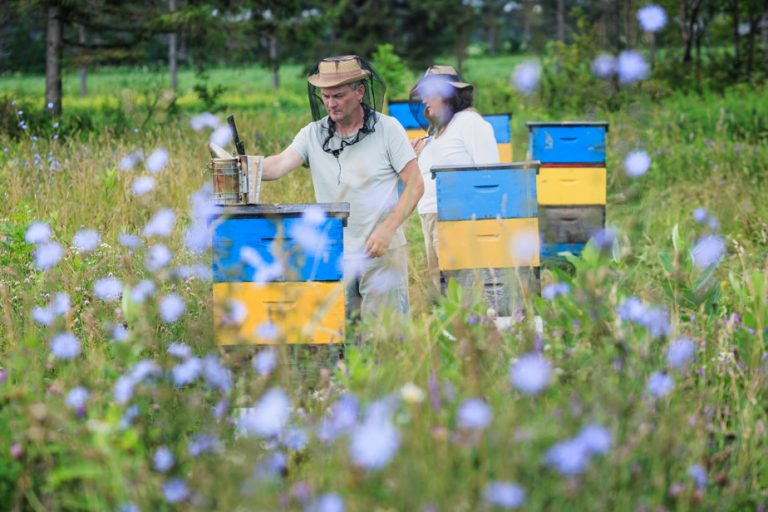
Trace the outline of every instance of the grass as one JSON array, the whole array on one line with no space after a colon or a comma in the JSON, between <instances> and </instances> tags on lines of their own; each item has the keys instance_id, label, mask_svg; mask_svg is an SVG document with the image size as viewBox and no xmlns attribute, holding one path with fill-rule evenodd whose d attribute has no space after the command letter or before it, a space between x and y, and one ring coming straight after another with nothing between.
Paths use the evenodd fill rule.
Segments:
<instances>
[{"instance_id":1,"label":"grass","mask_svg":"<svg viewBox=\"0 0 768 512\"><path fill-rule=\"evenodd\" d=\"M532 299L523 320L500 333L485 318L485 308L466 290L453 290L433 309L424 298L424 252L417 217L407 220L412 313L406 322L384 317L362 327L366 342L348 346L342 365L328 369L300 368L285 346L277 346L278 367L268 375L258 376L251 367L252 349L220 351L212 343L209 282L171 270L206 260L185 250L182 230L191 220L189 196L208 180L206 134L191 131L186 119L201 106L188 91L195 77L181 74L181 112L172 117L161 111L137 132L129 129L142 119L134 91L161 79L162 74L117 70L94 75L83 113L117 96L130 122L128 129L69 132L62 122L60 139L0 136L0 210L0 474L0 501L10 510L114 510L129 501L143 509L302 510L324 493L338 493L350 510L494 510L484 495L490 481L515 482L526 490L525 509L654 510L753 510L767 502L765 328L768 321L766 269L766 133L762 114L768 95L766 88L732 90L721 96L672 96L656 104L639 96L619 111L591 113L611 123L608 144L608 223L620 231L612 252L587 251L568 274L551 268L542 273L543 284L565 281L572 291L553 300ZM272 153L285 146L308 119L298 67L285 67L283 91L268 90L269 76L260 70L211 70L209 84L224 83L249 153ZM165 352L171 342L186 342L199 357L214 353L231 372L232 388L220 390L202 378L177 389L166 375L137 384L128 404L115 403L115 382L145 358L170 372L179 362ZM253 406L273 387L285 390L294 408L289 424L305 432L310 441L299 449L283 435L275 439L237 436L231 423L213 418L212 408L226 399L226 418L236 407ZM515 60L469 60L467 75L489 93L487 105L505 105L513 112L514 156L521 159L528 148L524 121L557 118L537 101L503 89ZM381 470L366 470L350 462L349 438L360 433L369 404L389 404L386 416L400 439L395 454ZM552 445L575 436L589 423L610 431L612 447L603 455L593 455L582 473L567 478L543 461ZM120 158L139 147L146 152L165 147L171 156L152 193L135 198L130 183L147 170L119 171ZM716 269L699 269L691 261L691 247L710 229L693 221L692 212L702 205L717 221L728 250ZM549 384L540 394L526 395L509 381L510 364L539 347L553 369ZM619 319L615 309L631 294L668 311L671 333L655 339L646 328ZM93 295L93 283L110 273L131 287L144 277L156 283L157 295L142 305L103 301ZM33 246L24 242L25 230L35 220L47 221L66 255L54 268L41 273L33 263ZM144 247L132 252L116 243L120 232L139 233L152 214L163 206L179 213L172 236L145 240ZM360 404L354 428L329 443L317 438L322 418L339 409L330 406L346 393ZM312 202L313 192L307 170L298 170L282 180L263 184L266 202ZM460 429L458 415L463 400L481 396L494 413L489 427L478 430ZM73 306L50 326L37 325L31 318L32 308L47 304L59 290L68 293ZM20 102L39 102L40 77L4 77L0 86ZM694 340L696 356L686 370L669 369L665 356L669 343L680 336ZM77 335L83 353L71 362L52 357L49 340L63 330ZM633 181L623 173L623 157L634 148L648 151L654 164L647 174ZM175 256L169 268L151 274L143 264L147 245L164 242ZM158 299L176 293L186 302L186 314L170 324L159 319ZM69 242L81 227L98 229L102 241L94 253L78 253ZM190 492L181 506L167 503L162 488L171 478L183 478ZM674 389L664 397L650 396L645 385L657 370L674 378ZM168 446L177 460L166 475L153 469L152 457L159 446ZM257 470L277 451L286 457L285 473L270 479ZM81 415L65 404L66 394L77 385L91 392ZM216 436L218 449L197 455L189 450L199 433ZM126 343L110 341L113 323L127 324L129 337ZM65 105L77 106L75 77L66 77ZM707 473L707 484L699 487L688 472L696 464ZM60 162L60 171L48 171L48 152ZM536 334L533 315L543 317L544 333ZM417 385L423 397L404 385Z\"/></svg>"}]
</instances>

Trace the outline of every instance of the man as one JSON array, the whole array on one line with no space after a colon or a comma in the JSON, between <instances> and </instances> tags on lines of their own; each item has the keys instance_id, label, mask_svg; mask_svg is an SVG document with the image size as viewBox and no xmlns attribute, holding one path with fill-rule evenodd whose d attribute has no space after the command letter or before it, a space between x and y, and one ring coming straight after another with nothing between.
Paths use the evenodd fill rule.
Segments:
<instances>
[{"instance_id":1,"label":"man","mask_svg":"<svg viewBox=\"0 0 768 512\"><path fill-rule=\"evenodd\" d=\"M348 314L353 318L359 315L366 318L379 313L383 306L405 314L409 307L406 241L401 226L414 209L422 195L424 188L413 149L402 126L395 119L378 112L383 101L383 84L373 69L356 55L324 58L308 78L309 98L314 120L300 131L288 148L279 154L264 158L262 162L263 180L276 180L301 165L310 167L317 202L350 202L350 213L344 233L345 281ZM405 185L402 194L398 195L398 178Z\"/></svg>"}]
</instances>

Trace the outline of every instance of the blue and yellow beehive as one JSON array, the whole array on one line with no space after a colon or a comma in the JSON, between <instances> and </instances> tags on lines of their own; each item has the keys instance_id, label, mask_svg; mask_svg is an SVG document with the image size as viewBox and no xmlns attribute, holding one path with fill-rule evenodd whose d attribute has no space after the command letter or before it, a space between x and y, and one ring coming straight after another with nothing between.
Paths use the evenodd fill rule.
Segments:
<instances>
[{"instance_id":1,"label":"blue and yellow beehive","mask_svg":"<svg viewBox=\"0 0 768 512\"><path fill-rule=\"evenodd\" d=\"M460 285L482 284L486 300L501 316L510 314L513 291L538 293L539 273L539 233L537 211L536 177L538 164L533 162L469 166L432 167L432 176L436 180L437 200L438 262L444 285L453 277Z\"/></svg>"},{"instance_id":2,"label":"blue and yellow beehive","mask_svg":"<svg viewBox=\"0 0 768 512\"><path fill-rule=\"evenodd\" d=\"M211 220L213 232L213 287L214 323L217 343L221 345L248 344L271 344L280 341L296 344L322 344L343 343L345 331L345 302L342 267L343 249L343 228L349 213L349 203L320 204L247 204L215 207ZM325 219L309 221L302 216L311 207L321 210L325 215ZM245 315L233 315L233 303L239 304Z\"/></svg>"},{"instance_id":3,"label":"blue and yellow beehive","mask_svg":"<svg viewBox=\"0 0 768 512\"><path fill-rule=\"evenodd\" d=\"M422 127L427 126L427 122L423 117L424 104L417 104L418 109L414 115L411 109L411 103L407 101L389 101L389 114L400 122L406 130L409 140L415 140L423 137L427 134ZM491 124L498 147L500 162L507 163L512 163L511 131L510 126L511 114L507 113L493 114L483 115L484 119Z\"/></svg>"},{"instance_id":4,"label":"blue and yellow beehive","mask_svg":"<svg viewBox=\"0 0 768 512\"><path fill-rule=\"evenodd\" d=\"M556 259L561 252L569 252L578 255L592 235L605 226L606 185L606 167L605 163L607 122L547 122L543 123L526 123L530 133L530 157L541 162L537 183L539 210L539 223L541 231L541 256L543 260Z\"/></svg>"}]
</instances>

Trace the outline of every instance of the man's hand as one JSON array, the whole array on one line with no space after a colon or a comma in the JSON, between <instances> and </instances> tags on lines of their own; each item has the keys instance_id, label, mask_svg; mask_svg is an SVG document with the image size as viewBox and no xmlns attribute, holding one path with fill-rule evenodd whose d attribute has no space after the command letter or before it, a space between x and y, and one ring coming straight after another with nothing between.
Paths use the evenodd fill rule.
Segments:
<instances>
[{"instance_id":1,"label":"man's hand","mask_svg":"<svg viewBox=\"0 0 768 512\"><path fill-rule=\"evenodd\" d=\"M418 158L426 144L427 138L429 137L421 137L421 138L411 141L412 146L417 157Z\"/></svg>"},{"instance_id":2,"label":"man's hand","mask_svg":"<svg viewBox=\"0 0 768 512\"><path fill-rule=\"evenodd\" d=\"M365 245L365 251L369 257L373 258L381 256L388 250L391 240L396 230L392 228L385 222L377 226L368 238Z\"/></svg>"}]
</instances>

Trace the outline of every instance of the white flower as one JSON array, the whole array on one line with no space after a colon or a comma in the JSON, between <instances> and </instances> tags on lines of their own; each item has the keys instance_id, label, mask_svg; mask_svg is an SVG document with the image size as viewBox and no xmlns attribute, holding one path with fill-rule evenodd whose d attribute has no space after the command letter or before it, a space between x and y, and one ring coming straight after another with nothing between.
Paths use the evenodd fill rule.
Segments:
<instances>
[{"instance_id":1,"label":"white flower","mask_svg":"<svg viewBox=\"0 0 768 512\"><path fill-rule=\"evenodd\" d=\"M549 383L551 371L551 367L550 362L538 355L534 354L527 354L518 359L519 360L510 366L509 377L512 384L523 393L531 395L537 394L545 389Z\"/></svg>"},{"instance_id":2,"label":"white flower","mask_svg":"<svg viewBox=\"0 0 768 512\"><path fill-rule=\"evenodd\" d=\"M162 148L157 148L154 152L150 154L146 161L146 166L150 173L155 174L161 171L166 165L168 161L169 157L168 152Z\"/></svg>"},{"instance_id":3,"label":"white flower","mask_svg":"<svg viewBox=\"0 0 768 512\"><path fill-rule=\"evenodd\" d=\"M134 180L132 186L132 190L134 195L139 196L143 195L149 192L154 189L155 185L155 179L150 176L143 176Z\"/></svg>"},{"instance_id":4,"label":"white flower","mask_svg":"<svg viewBox=\"0 0 768 512\"><path fill-rule=\"evenodd\" d=\"M156 236L167 237L171 232L175 223L176 215L172 210L165 208L156 212L144 228L143 233L146 237Z\"/></svg>"},{"instance_id":5,"label":"white flower","mask_svg":"<svg viewBox=\"0 0 768 512\"><path fill-rule=\"evenodd\" d=\"M122 293L123 285L119 280L113 277L106 277L96 281L93 288L94 294L99 298L105 301L110 302L119 299Z\"/></svg>"},{"instance_id":6,"label":"white flower","mask_svg":"<svg viewBox=\"0 0 768 512\"><path fill-rule=\"evenodd\" d=\"M278 435L284 428L291 414L291 405L290 400L285 392L279 388L272 388L263 395L258 403L252 408L245 410L239 419L238 426L241 432L246 435L253 435L261 437L273 437Z\"/></svg>"},{"instance_id":7,"label":"white flower","mask_svg":"<svg viewBox=\"0 0 768 512\"><path fill-rule=\"evenodd\" d=\"M212 132L209 141L211 143L221 147L226 147L232 139L232 132L228 125L221 125Z\"/></svg>"},{"instance_id":8,"label":"white flower","mask_svg":"<svg viewBox=\"0 0 768 512\"><path fill-rule=\"evenodd\" d=\"M177 295L173 294L165 297L159 302L160 311L160 315L163 321L167 323L174 323L181 317L185 310L185 305L183 300Z\"/></svg>"},{"instance_id":9,"label":"white flower","mask_svg":"<svg viewBox=\"0 0 768 512\"><path fill-rule=\"evenodd\" d=\"M25 234L25 239L28 243L37 244L48 241L51 234L51 229L47 223L37 221L32 223L27 230Z\"/></svg>"},{"instance_id":10,"label":"white flower","mask_svg":"<svg viewBox=\"0 0 768 512\"><path fill-rule=\"evenodd\" d=\"M413 383L409 382L404 385L401 389L400 394L403 400L408 403L413 404L421 403L425 398L425 394L423 390Z\"/></svg>"},{"instance_id":11,"label":"white flower","mask_svg":"<svg viewBox=\"0 0 768 512\"><path fill-rule=\"evenodd\" d=\"M73 236L73 243L79 252L88 252L92 251L97 247L100 240L100 237L97 231L92 229L82 229Z\"/></svg>"},{"instance_id":12,"label":"white flower","mask_svg":"<svg viewBox=\"0 0 768 512\"><path fill-rule=\"evenodd\" d=\"M642 176L647 172L651 165L651 160L647 153L643 151L635 151L628 154L624 161L625 172L629 176L634 178Z\"/></svg>"},{"instance_id":13,"label":"white flower","mask_svg":"<svg viewBox=\"0 0 768 512\"><path fill-rule=\"evenodd\" d=\"M637 18L643 30L647 32L656 32L662 29L667 24L667 17L665 11L661 6L655 4L651 4L645 6L638 10L637 14Z\"/></svg>"},{"instance_id":14,"label":"white flower","mask_svg":"<svg viewBox=\"0 0 768 512\"><path fill-rule=\"evenodd\" d=\"M647 78L649 71L649 67L644 58L639 52L632 50L625 50L619 54L617 65L619 81L624 84L632 83Z\"/></svg>"},{"instance_id":15,"label":"white flower","mask_svg":"<svg viewBox=\"0 0 768 512\"><path fill-rule=\"evenodd\" d=\"M528 95L534 92L538 86L542 70L540 64L536 61L527 61L516 66L512 78L512 82L516 89L526 95Z\"/></svg>"}]
</instances>

